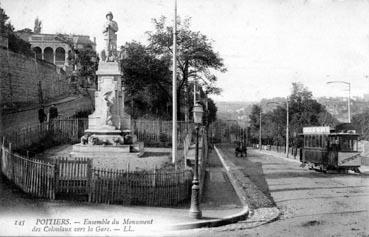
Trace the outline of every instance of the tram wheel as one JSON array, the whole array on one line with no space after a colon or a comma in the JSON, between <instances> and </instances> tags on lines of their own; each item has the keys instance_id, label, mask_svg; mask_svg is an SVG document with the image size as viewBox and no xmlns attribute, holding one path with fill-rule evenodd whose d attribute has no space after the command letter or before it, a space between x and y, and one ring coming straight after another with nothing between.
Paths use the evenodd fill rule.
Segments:
<instances>
[{"instance_id":1,"label":"tram wheel","mask_svg":"<svg viewBox=\"0 0 369 237\"><path fill-rule=\"evenodd\" d=\"M361 172L358 167L354 167L356 168L353 168L353 170L355 173L359 173L360 175Z\"/></svg>"},{"instance_id":2,"label":"tram wheel","mask_svg":"<svg viewBox=\"0 0 369 237\"><path fill-rule=\"evenodd\" d=\"M320 165L320 169L319 170L324 173L327 173L327 167L323 166L325 165Z\"/></svg>"},{"instance_id":3,"label":"tram wheel","mask_svg":"<svg viewBox=\"0 0 369 237\"><path fill-rule=\"evenodd\" d=\"M347 174L348 173L348 169L344 168L340 168L339 167L338 172L342 174Z\"/></svg>"}]
</instances>

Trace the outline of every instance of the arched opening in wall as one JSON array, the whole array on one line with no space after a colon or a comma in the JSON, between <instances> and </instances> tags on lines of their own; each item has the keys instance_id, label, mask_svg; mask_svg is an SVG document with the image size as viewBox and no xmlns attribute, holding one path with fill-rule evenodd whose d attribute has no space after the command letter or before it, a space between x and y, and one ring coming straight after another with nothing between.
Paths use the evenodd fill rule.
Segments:
<instances>
[{"instance_id":1,"label":"arched opening in wall","mask_svg":"<svg viewBox=\"0 0 369 237\"><path fill-rule=\"evenodd\" d=\"M42 59L42 51L40 47L34 47L33 50L35 52L37 60L38 59Z\"/></svg>"},{"instance_id":2,"label":"arched opening in wall","mask_svg":"<svg viewBox=\"0 0 369 237\"><path fill-rule=\"evenodd\" d=\"M44 60L45 60L51 63L54 63L54 53L52 48L48 47L44 49Z\"/></svg>"},{"instance_id":3,"label":"arched opening in wall","mask_svg":"<svg viewBox=\"0 0 369 237\"><path fill-rule=\"evenodd\" d=\"M55 62L56 60L55 64L57 65L59 65L63 66L65 62L65 52L64 48L58 47L55 52Z\"/></svg>"}]
</instances>

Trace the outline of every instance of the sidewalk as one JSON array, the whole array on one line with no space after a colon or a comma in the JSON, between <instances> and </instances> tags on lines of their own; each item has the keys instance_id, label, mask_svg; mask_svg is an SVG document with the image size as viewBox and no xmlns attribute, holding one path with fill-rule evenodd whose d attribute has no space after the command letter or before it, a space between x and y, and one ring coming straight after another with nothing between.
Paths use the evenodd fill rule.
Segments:
<instances>
[{"instance_id":1,"label":"sidewalk","mask_svg":"<svg viewBox=\"0 0 369 237\"><path fill-rule=\"evenodd\" d=\"M20 193L14 194L22 196L19 198L3 199L0 191L0 226L7 226L6 233L2 230L0 235L39 235L40 232L30 232L34 226L37 218L58 219L69 219L73 227L83 227L83 223L91 221L100 221L101 224L105 219L111 222L102 226L107 229L100 232L96 229L97 226L91 224L94 230L88 235L102 236L100 235L127 236L146 236L161 235L164 233L176 233L171 231L205 227L213 227L237 222L237 221L246 219L249 211L247 206L242 205L227 176L226 172L215 151L210 153L208 168L204 186L203 197L200 207L202 211L202 218L198 220L189 217L190 202L179 207L173 208L166 208L139 206L127 206L87 203L83 202L57 201L44 201L34 200ZM8 225L18 219L26 219L26 224L22 229L18 226ZM136 224L116 225L112 223L114 219L124 223L125 222L135 221ZM54 235L66 235L66 233L60 232L42 232L41 230L41 234ZM67 235L86 235L86 233L77 233L72 231Z\"/></svg>"},{"instance_id":2,"label":"sidewalk","mask_svg":"<svg viewBox=\"0 0 369 237\"><path fill-rule=\"evenodd\" d=\"M38 110L40 107L40 105L31 105L31 106L20 108L16 111L11 112L2 114L2 118L3 126L4 130L15 128L21 128L29 126L38 125L39 123L38 114ZM77 112L83 110L87 110L92 108L91 102L89 98L85 96L85 97L77 95L59 99L49 103L45 103L45 112L47 113L50 105L55 103L58 110L60 117L68 117L72 116Z\"/></svg>"},{"instance_id":3,"label":"sidewalk","mask_svg":"<svg viewBox=\"0 0 369 237\"><path fill-rule=\"evenodd\" d=\"M52 101L51 101L44 103L44 106L47 107L53 105L51 104L56 104L56 105L72 101L84 97L81 95L70 95L70 96L58 98ZM35 104L31 104L24 106L19 106L16 110L8 112L11 113L15 113L32 110L41 108L40 107L40 104L37 104L33 103Z\"/></svg>"}]
</instances>

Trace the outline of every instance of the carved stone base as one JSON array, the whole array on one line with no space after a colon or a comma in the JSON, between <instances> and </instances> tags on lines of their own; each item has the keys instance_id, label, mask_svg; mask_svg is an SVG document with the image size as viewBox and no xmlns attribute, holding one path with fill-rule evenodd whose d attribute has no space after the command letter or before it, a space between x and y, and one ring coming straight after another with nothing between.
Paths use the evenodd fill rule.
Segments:
<instances>
[{"instance_id":1,"label":"carved stone base","mask_svg":"<svg viewBox=\"0 0 369 237\"><path fill-rule=\"evenodd\" d=\"M73 148L71 153L69 154L73 157L85 157L92 158L97 157L101 158L105 157L110 158L126 158L128 153L131 154L135 154L140 157L144 154L144 147L143 142L138 142L133 144L127 145L92 145L88 144L88 145L77 144L73 145Z\"/></svg>"},{"instance_id":2,"label":"carved stone base","mask_svg":"<svg viewBox=\"0 0 369 237\"><path fill-rule=\"evenodd\" d=\"M93 129L89 129L85 130L85 133L87 133L91 135L90 138L96 138L96 143L93 144L98 145L115 145L124 144L124 139L120 130L112 129L105 129L104 128L97 130Z\"/></svg>"}]
</instances>

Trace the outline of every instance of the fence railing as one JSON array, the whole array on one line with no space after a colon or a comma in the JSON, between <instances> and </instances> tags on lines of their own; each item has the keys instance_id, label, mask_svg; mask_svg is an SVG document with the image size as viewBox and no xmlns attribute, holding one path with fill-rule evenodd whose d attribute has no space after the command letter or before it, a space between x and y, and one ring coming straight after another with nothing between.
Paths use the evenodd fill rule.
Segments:
<instances>
[{"instance_id":1,"label":"fence railing","mask_svg":"<svg viewBox=\"0 0 369 237\"><path fill-rule=\"evenodd\" d=\"M73 143L79 142L80 137L83 136L84 132L88 127L88 119L74 118L76 119L70 118L69 119L61 118L48 123L36 124L31 124L22 128L10 129L6 129L3 134L9 140L14 144L12 148L16 149L27 148L33 144L38 143L49 134L52 134L53 138L57 140L67 140ZM147 145L169 145L172 141L172 121L146 120L132 120L132 125L131 129L138 139L138 141L143 141ZM177 125L178 137L178 144L182 145L187 134L193 130L193 124L179 121Z\"/></svg>"},{"instance_id":2,"label":"fence railing","mask_svg":"<svg viewBox=\"0 0 369 237\"><path fill-rule=\"evenodd\" d=\"M286 148L285 146L269 145L262 145L261 148L263 150L276 152L285 154L286 156ZM301 148L291 147L289 147L288 153L288 157L293 159L300 160L302 154L301 153ZM252 144L253 148L255 148L259 149L259 145L257 144Z\"/></svg>"},{"instance_id":3,"label":"fence railing","mask_svg":"<svg viewBox=\"0 0 369 237\"><path fill-rule=\"evenodd\" d=\"M169 171L156 169L152 171L108 170L104 169L94 168L91 159L83 158L57 158L51 163L44 161L32 159L13 153L11 149L11 144L7 145L3 142L1 149L1 173L8 179L25 192L39 198L53 199L61 197L66 194L74 196L79 198L84 197L86 201L101 203L111 203L129 205L172 206L190 198L191 191L192 170L188 169Z\"/></svg>"},{"instance_id":4,"label":"fence railing","mask_svg":"<svg viewBox=\"0 0 369 237\"><path fill-rule=\"evenodd\" d=\"M131 129L137 137L139 141L143 141L146 144L168 144L172 142L172 121L150 120L132 120L131 126L133 127ZM177 136L178 144L182 143L185 137L188 132L193 130L194 126L193 123L184 122L179 120L177 123Z\"/></svg>"},{"instance_id":5,"label":"fence railing","mask_svg":"<svg viewBox=\"0 0 369 237\"><path fill-rule=\"evenodd\" d=\"M72 159L65 157L60 157L55 160L54 164L56 165L56 193L66 193L79 194L83 194L88 195L88 189L90 180L89 179L92 168L92 160L87 158L76 158Z\"/></svg>"},{"instance_id":6,"label":"fence railing","mask_svg":"<svg viewBox=\"0 0 369 237\"><path fill-rule=\"evenodd\" d=\"M27 193L40 198L55 199L55 166L52 164L38 160L32 160L13 153L12 154L11 149L7 149L3 143L1 151L1 168L2 174L10 180L22 190Z\"/></svg>"},{"instance_id":7,"label":"fence railing","mask_svg":"<svg viewBox=\"0 0 369 237\"><path fill-rule=\"evenodd\" d=\"M89 196L89 202L110 203L114 203L126 205L139 205L162 206L172 206L189 199L192 177L192 172L189 170L182 170L170 172L161 172L157 170L141 173L143 172L135 172L120 170L92 169L91 186Z\"/></svg>"},{"instance_id":8,"label":"fence railing","mask_svg":"<svg viewBox=\"0 0 369 237\"><path fill-rule=\"evenodd\" d=\"M25 192L41 198L54 199L66 194L85 198L91 202L151 205L165 206L172 205L190 198L190 192L192 177L192 169L183 169L169 172L164 170L155 170L147 172L139 172L127 170L106 170L93 167L92 159L80 158L75 159L60 157L48 162L29 158L27 150L27 155L15 154L15 150L30 148L35 144L45 141L50 134L54 140L65 142L78 142L80 138L88 127L88 119L58 119L49 123L39 124L12 131L8 130L6 134L8 140L12 145L4 143L1 147L1 171L11 181ZM171 141L171 121L156 121L140 120L133 123L134 133L138 136L138 140L142 140L148 143ZM183 152L190 147L193 129L193 124L178 122L178 142L183 145ZM207 138L201 140L203 148L200 152L200 180L204 180L207 157Z\"/></svg>"},{"instance_id":9,"label":"fence railing","mask_svg":"<svg viewBox=\"0 0 369 237\"><path fill-rule=\"evenodd\" d=\"M26 127L14 130L9 129L4 132L4 136L13 143L13 149L15 150L29 147L34 144L38 143L48 135L52 135L52 139L59 141L63 141L67 140L71 142L78 142L81 137L88 126L88 119L57 119L47 123L37 124L31 125Z\"/></svg>"}]
</instances>

